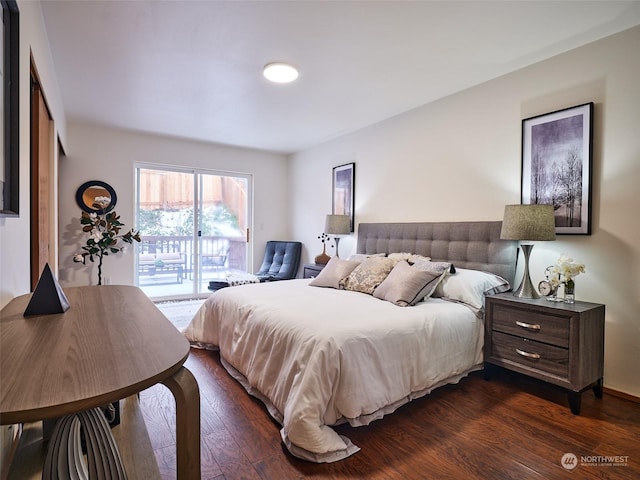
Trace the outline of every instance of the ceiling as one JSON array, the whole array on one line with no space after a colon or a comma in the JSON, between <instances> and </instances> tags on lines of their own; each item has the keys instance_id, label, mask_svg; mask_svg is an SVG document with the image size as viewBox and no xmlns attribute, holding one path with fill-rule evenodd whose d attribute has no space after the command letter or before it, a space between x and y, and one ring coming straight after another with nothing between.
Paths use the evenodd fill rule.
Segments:
<instances>
[{"instance_id":1,"label":"ceiling","mask_svg":"<svg viewBox=\"0 0 640 480\"><path fill-rule=\"evenodd\" d=\"M640 1L466 1L293 1L285 2L263 1L72 1L42 0L42 10L68 121L103 125L131 130L286 153L302 150L598 39L640 24ZM289 61L300 69L300 77L293 85L270 84L261 75L262 66L273 61Z\"/></svg>"}]
</instances>

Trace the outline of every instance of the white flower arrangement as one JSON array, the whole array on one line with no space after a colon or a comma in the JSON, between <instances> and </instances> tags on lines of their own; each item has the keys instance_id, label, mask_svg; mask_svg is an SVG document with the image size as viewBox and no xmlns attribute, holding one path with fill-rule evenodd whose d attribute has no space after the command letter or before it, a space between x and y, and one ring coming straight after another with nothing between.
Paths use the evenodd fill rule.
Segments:
<instances>
[{"instance_id":1,"label":"white flower arrangement","mask_svg":"<svg viewBox=\"0 0 640 480\"><path fill-rule=\"evenodd\" d=\"M555 265L550 270L549 282L555 287L562 283L566 284L573 281L573 278L581 273L585 273L586 269L584 264L576 263L573 258L569 257L567 253L563 253L558 259Z\"/></svg>"}]
</instances>

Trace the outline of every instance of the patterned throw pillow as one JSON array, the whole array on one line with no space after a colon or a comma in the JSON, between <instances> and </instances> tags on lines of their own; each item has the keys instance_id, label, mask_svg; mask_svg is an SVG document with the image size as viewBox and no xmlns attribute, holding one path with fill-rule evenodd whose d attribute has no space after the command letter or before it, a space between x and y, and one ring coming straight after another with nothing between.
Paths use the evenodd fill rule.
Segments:
<instances>
[{"instance_id":1,"label":"patterned throw pillow","mask_svg":"<svg viewBox=\"0 0 640 480\"><path fill-rule=\"evenodd\" d=\"M309 285L318 287L339 288L340 281L349 275L360 263L359 261L343 260L337 257L332 257L325 267L322 270L314 279L310 281Z\"/></svg>"},{"instance_id":2,"label":"patterned throw pillow","mask_svg":"<svg viewBox=\"0 0 640 480\"><path fill-rule=\"evenodd\" d=\"M430 261L432 258L412 253L391 253L386 256L389 258L395 259L399 261L402 260L406 260L410 265L419 261Z\"/></svg>"},{"instance_id":3,"label":"patterned throw pillow","mask_svg":"<svg viewBox=\"0 0 640 480\"><path fill-rule=\"evenodd\" d=\"M431 261L431 259L427 257L421 257L423 258L416 259L413 263L416 268L427 271L429 271L455 273L455 269L452 263L448 262L437 262Z\"/></svg>"},{"instance_id":4,"label":"patterned throw pillow","mask_svg":"<svg viewBox=\"0 0 640 480\"><path fill-rule=\"evenodd\" d=\"M398 261L384 257L372 257L367 259L359 265L344 279L340 281L340 288L347 290L355 291L369 294L373 294L375 288L383 282Z\"/></svg>"},{"instance_id":5,"label":"patterned throw pillow","mask_svg":"<svg viewBox=\"0 0 640 480\"><path fill-rule=\"evenodd\" d=\"M433 292L444 274L444 272L440 272L423 270L410 266L408 262L403 260L398 263L383 282L377 287L373 293L374 297L390 302L403 307L415 305Z\"/></svg>"},{"instance_id":6,"label":"patterned throw pillow","mask_svg":"<svg viewBox=\"0 0 640 480\"><path fill-rule=\"evenodd\" d=\"M362 262L369 258L376 257L386 257L386 253L377 253L373 254L352 254L347 260Z\"/></svg>"}]
</instances>

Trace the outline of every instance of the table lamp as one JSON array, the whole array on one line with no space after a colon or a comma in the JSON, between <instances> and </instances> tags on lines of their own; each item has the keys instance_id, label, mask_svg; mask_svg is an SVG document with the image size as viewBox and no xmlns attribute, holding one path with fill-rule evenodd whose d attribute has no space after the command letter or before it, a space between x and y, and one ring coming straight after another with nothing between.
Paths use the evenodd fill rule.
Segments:
<instances>
[{"instance_id":1,"label":"table lamp","mask_svg":"<svg viewBox=\"0 0 640 480\"><path fill-rule=\"evenodd\" d=\"M331 214L326 216L325 229L325 233L332 235L334 235L336 246L336 257L340 258L338 252L339 239L338 235L345 235L351 233L350 219L350 215L335 215Z\"/></svg>"},{"instance_id":2,"label":"table lamp","mask_svg":"<svg viewBox=\"0 0 640 480\"><path fill-rule=\"evenodd\" d=\"M506 205L505 209L500 238L506 240L519 240L525 259L523 279L519 287L514 291L513 295L522 298L540 298L531 281L529 273L529 258L533 245L532 241L548 241L555 240L555 222L553 205L534 204L528 205Z\"/></svg>"}]
</instances>

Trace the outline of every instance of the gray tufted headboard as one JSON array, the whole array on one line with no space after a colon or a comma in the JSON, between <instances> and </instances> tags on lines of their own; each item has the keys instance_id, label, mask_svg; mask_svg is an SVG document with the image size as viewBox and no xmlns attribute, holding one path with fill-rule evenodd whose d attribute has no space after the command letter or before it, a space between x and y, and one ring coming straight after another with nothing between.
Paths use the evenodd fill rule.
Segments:
<instances>
[{"instance_id":1,"label":"gray tufted headboard","mask_svg":"<svg viewBox=\"0 0 640 480\"><path fill-rule=\"evenodd\" d=\"M367 254L379 253L408 252L430 257L435 261L449 261L457 267L487 271L501 276L506 279L513 285L517 252L517 242L500 240L501 222L497 221L482 222L436 222L414 223L360 223L358 229L357 252Z\"/></svg>"}]
</instances>

